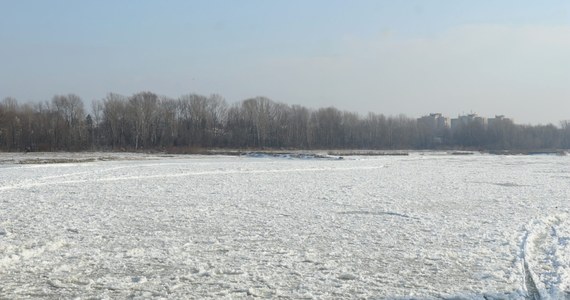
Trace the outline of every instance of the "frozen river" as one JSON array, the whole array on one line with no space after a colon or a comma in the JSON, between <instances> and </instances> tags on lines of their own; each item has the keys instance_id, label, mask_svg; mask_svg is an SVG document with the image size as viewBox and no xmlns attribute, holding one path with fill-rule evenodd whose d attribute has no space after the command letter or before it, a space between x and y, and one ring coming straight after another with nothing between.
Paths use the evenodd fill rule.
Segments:
<instances>
[{"instance_id":1,"label":"frozen river","mask_svg":"<svg viewBox=\"0 0 570 300\"><path fill-rule=\"evenodd\" d=\"M203 156L154 157L128 154L120 160L101 161L90 157L83 163L17 164L22 158L0 153L0 239L0 299L73 298L241 298L285 298L456 299L564 299L570 291L570 156L502 156L480 155L460 156L413 153L409 156L357 157L341 160Z\"/></svg>"}]
</instances>

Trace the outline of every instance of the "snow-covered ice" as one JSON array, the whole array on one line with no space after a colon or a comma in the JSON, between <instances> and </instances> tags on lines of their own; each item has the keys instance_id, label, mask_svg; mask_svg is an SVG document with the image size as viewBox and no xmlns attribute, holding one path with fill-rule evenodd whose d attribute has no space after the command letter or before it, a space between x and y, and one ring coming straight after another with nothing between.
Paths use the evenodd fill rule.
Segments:
<instances>
[{"instance_id":1,"label":"snow-covered ice","mask_svg":"<svg viewBox=\"0 0 570 300\"><path fill-rule=\"evenodd\" d=\"M171 156L87 154L79 155L61 154L56 164L18 164L22 162L55 162L48 156L0 154L0 230L0 299L73 298L255 298L488 299L564 299L570 292L570 158L559 156L432 155L416 153L409 156L356 157L342 160L271 157Z\"/></svg>"}]
</instances>

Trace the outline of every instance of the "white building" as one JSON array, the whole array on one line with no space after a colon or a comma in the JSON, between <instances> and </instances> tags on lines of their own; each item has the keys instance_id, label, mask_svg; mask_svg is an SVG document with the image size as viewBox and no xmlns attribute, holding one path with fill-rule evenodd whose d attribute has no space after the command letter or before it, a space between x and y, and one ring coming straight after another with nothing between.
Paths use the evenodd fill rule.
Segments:
<instances>
[{"instance_id":1,"label":"white building","mask_svg":"<svg viewBox=\"0 0 570 300\"><path fill-rule=\"evenodd\" d=\"M486 128L487 126L487 118L478 116L479 115L472 113L474 114L471 114L459 116L457 118L451 119L451 129L454 130L458 129L462 126L466 126L475 123L477 123L481 125Z\"/></svg>"},{"instance_id":2,"label":"white building","mask_svg":"<svg viewBox=\"0 0 570 300\"><path fill-rule=\"evenodd\" d=\"M503 115L496 115L495 118L489 118L488 121L488 127L492 127L496 126L500 124L510 123L514 123L512 119L508 118L507 118Z\"/></svg>"},{"instance_id":3,"label":"white building","mask_svg":"<svg viewBox=\"0 0 570 300\"><path fill-rule=\"evenodd\" d=\"M450 127L450 119L446 117L445 117L440 113L432 113L428 115L417 119L418 124L422 127L425 128L431 129L433 131L439 131Z\"/></svg>"}]
</instances>

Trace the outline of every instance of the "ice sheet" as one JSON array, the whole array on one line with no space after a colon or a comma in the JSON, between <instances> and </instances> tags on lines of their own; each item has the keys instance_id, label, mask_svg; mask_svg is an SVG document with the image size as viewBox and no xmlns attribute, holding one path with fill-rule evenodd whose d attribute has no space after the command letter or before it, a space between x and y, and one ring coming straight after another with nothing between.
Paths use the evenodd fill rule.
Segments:
<instances>
[{"instance_id":1,"label":"ice sheet","mask_svg":"<svg viewBox=\"0 0 570 300\"><path fill-rule=\"evenodd\" d=\"M342 160L302 159L271 157L155 156L133 155L127 160L78 160L72 163L19 165L0 153L0 161L11 161L0 168L0 298L172 298L353 298L392 299L523 299L530 296L552 299L567 297L570 287L570 234L568 192L570 185L570 158L554 156L476 156L416 155L397 157L359 157Z\"/></svg>"}]
</instances>

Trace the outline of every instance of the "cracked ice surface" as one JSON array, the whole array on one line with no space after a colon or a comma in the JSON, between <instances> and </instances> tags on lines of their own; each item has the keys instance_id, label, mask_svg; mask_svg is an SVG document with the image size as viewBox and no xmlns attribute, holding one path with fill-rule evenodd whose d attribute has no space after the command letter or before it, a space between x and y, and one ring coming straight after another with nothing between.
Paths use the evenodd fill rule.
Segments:
<instances>
[{"instance_id":1,"label":"cracked ice surface","mask_svg":"<svg viewBox=\"0 0 570 300\"><path fill-rule=\"evenodd\" d=\"M413 154L405 157L368 157L340 160L185 156L165 157L129 156L129 160L52 164L0 164L0 298L142 298L157 297L172 298L381 298L423 299L460 297L468 299L499 298L523 299L531 292L545 298L567 295L570 284L570 234L568 194L570 187L570 158L553 156L457 156ZM524 278L535 279L533 287Z\"/></svg>"}]
</instances>

